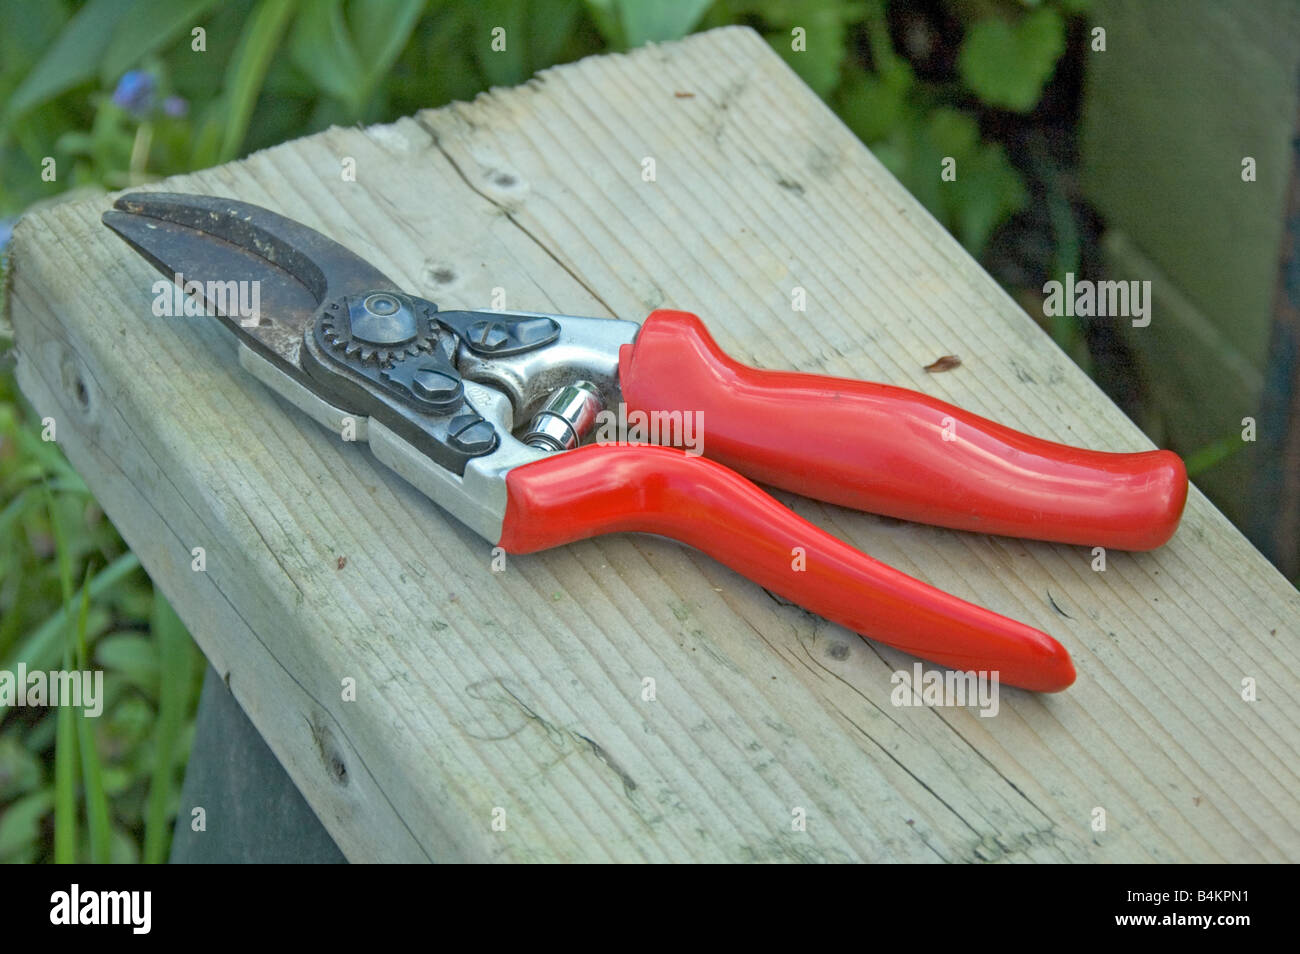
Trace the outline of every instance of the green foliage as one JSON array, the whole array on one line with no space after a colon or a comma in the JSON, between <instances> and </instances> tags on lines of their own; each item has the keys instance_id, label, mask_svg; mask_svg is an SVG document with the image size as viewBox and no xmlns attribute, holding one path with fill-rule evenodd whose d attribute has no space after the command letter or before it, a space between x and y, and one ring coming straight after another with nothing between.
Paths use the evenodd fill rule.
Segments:
<instances>
[{"instance_id":1,"label":"green foliage","mask_svg":"<svg viewBox=\"0 0 1300 954\"><path fill-rule=\"evenodd\" d=\"M752 12L760 14L766 26L765 35L771 45L814 91L824 98L829 97L841 81L844 65L849 57L853 24L860 22L869 8L868 4L846 0L777 0L753 7ZM795 46L795 30L802 30L801 43Z\"/></svg>"},{"instance_id":2,"label":"green foliage","mask_svg":"<svg viewBox=\"0 0 1300 954\"><path fill-rule=\"evenodd\" d=\"M999 110L1029 111L1036 105L1065 48L1066 19L1084 9L1087 0L1062 0L1020 4L1007 0L949 0L952 14L960 20L964 33L953 77L921 80L896 46L889 27L890 6L883 0L717 0L704 25L746 21L762 30L771 45L817 94L826 99L887 167L973 254L980 255L993 231L1028 202L1023 179L999 143L988 141L980 133L980 116ZM955 179L944 181L939 175L945 158L954 160Z\"/></svg>"},{"instance_id":3,"label":"green foliage","mask_svg":"<svg viewBox=\"0 0 1300 954\"><path fill-rule=\"evenodd\" d=\"M612 49L626 49L643 45L648 42L678 39L693 30L710 6L713 0L586 0L586 6L602 35Z\"/></svg>"},{"instance_id":4,"label":"green foliage","mask_svg":"<svg viewBox=\"0 0 1300 954\"><path fill-rule=\"evenodd\" d=\"M69 21L55 42L10 98L6 112L6 119L14 118L93 77L98 63L112 41L115 27L130 8L131 0L92 0ZM10 12L8 16L19 16Z\"/></svg>"},{"instance_id":5,"label":"green foliage","mask_svg":"<svg viewBox=\"0 0 1300 954\"><path fill-rule=\"evenodd\" d=\"M981 250L994 228L1010 214L1022 208L1028 199L1019 175L1011 165L1001 146L981 141L977 121L969 113L943 105L914 121L897 125L876 149L877 155L914 194L972 250ZM940 169L945 159L953 159L956 179L944 182L934 171Z\"/></svg>"},{"instance_id":6,"label":"green foliage","mask_svg":"<svg viewBox=\"0 0 1300 954\"><path fill-rule=\"evenodd\" d=\"M242 33L227 74L227 83L223 96L226 116L218 156L218 161L226 161L235 157L244 140L249 120L272 59L294 11L294 0L260 0ZM319 13L328 10L328 4L321 4L311 8ZM320 55L328 56L329 50L321 50ZM312 36L328 34L327 30ZM333 69L338 69L337 64L330 63Z\"/></svg>"},{"instance_id":7,"label":"green foliage","mask_svg":"<svg viewBox=\"0 0 1300 954\"><path fill-rule=\"evenodd\" d=\"M1189 477L1195 479L1242 452L1247 445L1236 433L1214 440L1186 456L1185 465Z\"/></svg>"},{"instance_id":8,"label":"green foliage","mask_svg":"<svg viewBox=\"0 0 1300 954\"><path fill-rule=\"evenodd\" d=\"M103 669L103 713L97 718L70 707L0 709L0 861L132 861L144 856L148 860L165 860L201 680L202 659L181 626L159 624L165 603L153 594L146 577L56 446L41 439L39 424L21 414L11 377L0 377L0 635L0 670Z\"/></svg>"},{"instance_id":9,"label":"green foliage","mask_svg":"<svg viewBox=\"0 0 1300 954\"><path fill-rule=\"evenodd\" d=\"M842 117L910 191L976 255L981 251L995 227L1026 204L1027 196L1022 180L999 144L982 141L976 114L960 104L970 90L946 89L937 84L919 81L906 60L894 49L888 31L883 3L869 4L864 23L873 69L851 68L834 99ZM956 177L947 182L940 176L946 159ZM1013 73L1018 67L1008 63L1003 68ZM973 24L980 28L987 20Z\"/></svg>"},{"instance_id":10,"label":"green foliage","mask_svg":"<svg viewBox=\"0 0 1300 954\"><path fill-rule=\"evenodd\" d=\"M536 70L600 50L599 34L584 14L583 0L483 0L477 3L419 0L92 0L79 8L58 3L0 5L0 92L9 102L0 117L0 218L11 216L38 199L87 184L120 188L153 178L204 167L333 124L374 121L469 97L489 86L520 83ZM611 23L635 44L689 29L708 2L693 0L689 3L610 4ZM151 108L134 108L121 102L119 82L141 70L155 90ZM55 158L58 175L54 183L41 180L42 160ZM205 32L201 51L190 32L198 26ZM494 45L493 29L506 30L501 45ZM172 102L185 106L183 113L163 109Z\"/></svg>"},{"instance_id":11,"label":"green foliage","mask_svg":"<svg viewBox=\"0 0 1300 954\"><path fill-rule=\"evenodd\" d=\"M171 833L171 819L175 815L178 790L175 781L185 762L187 716L192 710L192 694L195 690L193 645L182 623L166 600L156 596L151 630L157 650L156 658L150 662L147 644L138 645L133 665L143 665L157 673L156 689L150 697L158 699L157 719L154 725L154 752L149 783L143 852L145 862L158 863L166 860Z\"/></svg>"},{"instance_id":12,"label":"green foliage","mask_svg":"<svg viewBox=\"0 0 1300 954\"><path fill-rule=\"evenodd\" d=\"M957 63L964 83L989 105L1025 113L1035 106L1065 47L1065 20L1057 10L1049 6L1043 6L1013 21L993 17L971 24Z\"/></svg>"},{"instance_id":13,"label":"green foliage","mask_svg":"<svg viewBox=\"0 0 1300 954\"><path fill-rule=\"evenodd\" d=\"M99 64L99 81L109 87L131 68L165 47L182 39L188 44L190 28L195 24L201 22L216 5L219 0L136 0L111 30L111 39Z\"/></svg>"},{"instance_id":14,"label":"green foliage","mask_svg":"<svg viewBox=\"0 0 1300 954\"><path fill-rule=\"evenodd\" d=\"M561 58L581 9L580 0L484 0L474 6L474 16L464 22L472 34L476 65L489 86L518 85L539 69L553 64Z\"/></svg>"},{"instance_id":15,"label":"green foliage","mask_svg":"<svg viewBox=\"0 0 1300 954\"><path fill-rule=\"evenodd\" d=\"M7 5L0 14L6 38L0 89L11 100L0 122L0 217L65 187L40 182L40 159L54 155L67 185L99 184L112 188L204 166L334 123L369 121L471 96L487 86L517 84L541 68L607 47L620 49L678 37L696 27L741 22L753 24L811 87L830 102L910 190L976 254L993 230L1025 202L1024 186L999 145L970 134L980 109L1032 110L1063 51L1067 17L1082 8L1081 0L1017 4L1009 0L950 0L965 32L952 81L919 80L890 40L885 0L486 0L474 4L401 0L92 0L78 9L53 4ZM144 70L155 84L158 103L175 96L189 104L184 116L130 109L114 101L113 87L130 70ZM937 172L945 156L956 160L957 180L943 184ZM206 30L206 53L192 50L190 32L197 23Z\"/></svg>"}]
</instances>

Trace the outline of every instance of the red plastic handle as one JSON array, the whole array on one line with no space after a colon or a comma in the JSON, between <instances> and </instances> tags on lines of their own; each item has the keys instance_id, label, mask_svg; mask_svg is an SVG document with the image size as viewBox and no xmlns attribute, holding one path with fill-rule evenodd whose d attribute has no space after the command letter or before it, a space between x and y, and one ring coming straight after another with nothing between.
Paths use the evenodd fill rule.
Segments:
<instances>
[{"instance_id":1,"label":"red plastic handle","mask_svg":"<svg viewBox=\"0 0 1300 954\"><path fill-rule=\"evenodd\" d=\"M963 530L1127 550L1148 550L1164 544L1177 528L1187 494L1186 470L1173 452L1107 453L1076 448L1023 434L918 392L877 383L751 368L726 356L694 314L658 310L647 318L634 344L622 346L620 380L628 411L699 413L703 453L757 481L855 509Z\"/></svg>"},{"instance_id":2,"label":"red plastic handle","mask_svg":"<svg viewBox=\"0 0 1300 954\"><path fill-rule=\"evenodd\" d=\"M1001 682L1037 691L1060 691L1074 682L1075 669L1066 651L1052 636L936 589L867 556L799 517L746 479L718 463L666 447L590 445L518 467L507 475L508 502L500 545L510 553L527 553L610 532L647 532L675 538L702 551L768 589L828 619L910 653L960 670L997 671Z\"/></svg>"}]
</instances>

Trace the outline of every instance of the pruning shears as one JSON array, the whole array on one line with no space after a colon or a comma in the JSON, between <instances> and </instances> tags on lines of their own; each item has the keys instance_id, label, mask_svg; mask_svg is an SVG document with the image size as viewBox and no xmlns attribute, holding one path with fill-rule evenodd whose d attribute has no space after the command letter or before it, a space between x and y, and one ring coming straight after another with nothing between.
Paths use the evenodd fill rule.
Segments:
<instances>
[{"instance_id":1,"label":"pruning shears","mask_svg":"<svg viewBox=\"0 0 1300 954\"><path fill-rule=\"evenodd\" d=\"M606 533L643 532L668 536L699 549L774 593L870 638L949 667L993 673L1004 683L1038 691L1061 691L1076 679L1069 653L1050 635L936 589L864 554L793 513L750 480L852 508L961 530L1129 550L1158 548L1175 532L1188 493L1185 466L1172 452L1101 453L1034 438L914 391L882 384L747 367L724 354L695 314L657 310L642 322L524 312L446 310L400 288L373 265L315 230L258 206L220 197L141 191L120 197L102 221L237 335L241 365L278 394L338 434L349 428L385 464L486 540L519 555ZM598 423L617 407L623 415L670 422L699 420L702 457L680 447L598 439ZM256 282L257 315L231 306L231 288Z\"/></svg>"}]
</instances>

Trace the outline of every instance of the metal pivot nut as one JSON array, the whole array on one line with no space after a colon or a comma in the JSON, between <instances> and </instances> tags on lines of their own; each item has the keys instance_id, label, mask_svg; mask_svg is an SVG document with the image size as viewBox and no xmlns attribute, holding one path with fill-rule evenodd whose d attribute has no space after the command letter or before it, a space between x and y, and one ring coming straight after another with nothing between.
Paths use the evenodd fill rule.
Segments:
<instances>
[{"instance_id":1,"label":"metal pivot nut","mask_svg":"<svg viewBox=\"0 0 1300 954\"><path fill-rule=\"evenodd\" d=\"M549 451L563 451L578 447L595 426L597 417L605 407L603 398L595 385L587 381L579 381L554 391L540 411L534 417L523 440L527 445Z\"/></svg>"}]
</instances>

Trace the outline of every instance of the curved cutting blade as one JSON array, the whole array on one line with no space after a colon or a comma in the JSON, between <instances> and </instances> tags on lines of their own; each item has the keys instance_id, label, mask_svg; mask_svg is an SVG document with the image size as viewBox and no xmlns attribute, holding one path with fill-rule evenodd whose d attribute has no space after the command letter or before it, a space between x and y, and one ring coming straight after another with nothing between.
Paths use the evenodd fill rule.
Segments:
<instances>
[{"instance_id":1,"label":"curved cutting blade","mask_svg":"<svg viewBox=\"0 0 1300 954\"><path fill-rule=\"evenodd\" d=\"M120 197L101 220L165 275L202 303L245 343L298 380L304 376L298 356L304 332L323 303L346 295L373 290L400 291L387 276L362 258L313 229L261 207L221 197L139 191Z\"/></svg>"}]
</instances>

